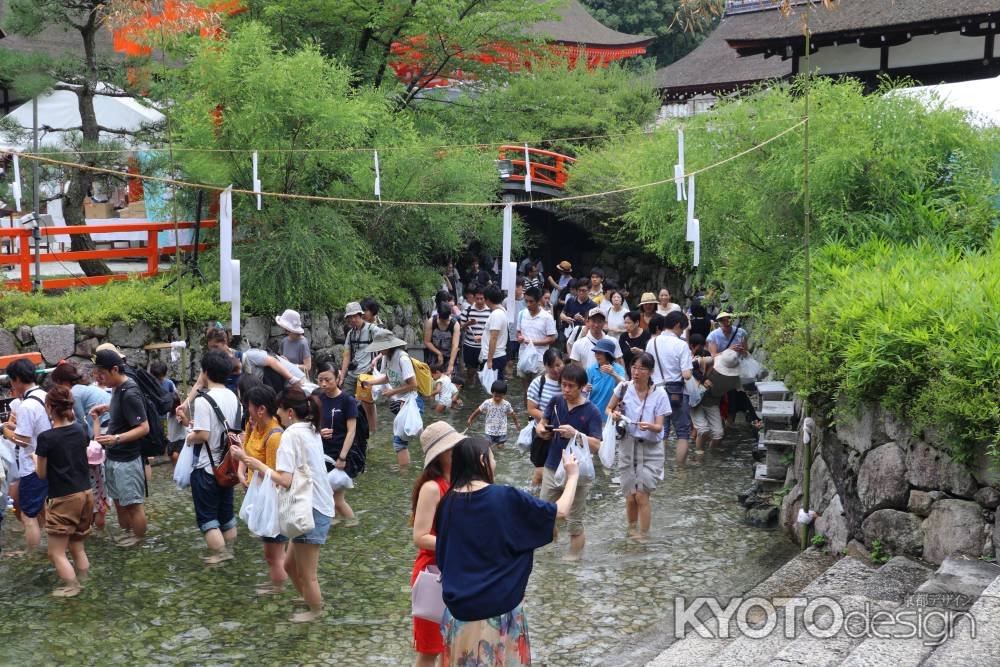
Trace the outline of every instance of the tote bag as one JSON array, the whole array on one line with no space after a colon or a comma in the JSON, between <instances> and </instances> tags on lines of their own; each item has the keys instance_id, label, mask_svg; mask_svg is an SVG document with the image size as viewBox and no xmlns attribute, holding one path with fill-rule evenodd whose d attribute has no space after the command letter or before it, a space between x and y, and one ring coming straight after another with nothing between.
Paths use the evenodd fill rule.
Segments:
<instances>
[{"instance_id":1,"label":"tote bag","mask_svg":"<svg viewBox=\"0 0 1000 667\"><path fill-rule=\"evenodd\" d=\"M443 598L443 588L440 571L433 565L428 565L425 569L419 572L411 590L411 596L412 616L440 624L446 608Z\"/></svg>"},{"instance_id":2,"label":"tote bag","mask_svg":"<svg viewBox=\"0 0 1000 667\"><path fill-rule=\"evenodd\" d=\"M279 509L279 523L280 533L290 539L311 532L315 527L312 509L312 486L314 482L304 449L300 439L294 435L293 445L296 449L296 464L292 479L291 486L287 489L280 489L278 493Z\"/></svg>"}]
</instances>

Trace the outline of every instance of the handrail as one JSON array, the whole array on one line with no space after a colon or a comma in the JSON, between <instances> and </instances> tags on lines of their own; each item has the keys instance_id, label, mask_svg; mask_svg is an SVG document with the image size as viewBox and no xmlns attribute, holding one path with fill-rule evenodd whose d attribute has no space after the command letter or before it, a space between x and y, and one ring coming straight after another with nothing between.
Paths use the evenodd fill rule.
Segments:
<instances>
[{"instance_id":1,"label":"handrail","mask_svg":"<svg viewBox=\"0 0 1000 667\"><path fill-rule=\"evenodd\" d=\"M114 248L79 251L49 252L38 252L38 262L45 263L108 259L143 258L147 260L146 271L138 272L140 277L151 277L159 274L159 257L176 253L177 245L160 247L158 232L174 230L175 226L173 222L136 222L87 226L79 225L39 228L40 234L46 237L77 234L113 234L117 232L147 232L146 245L134 248ZM31 251L30 242L32 230L23 228L0 229L0 238L20 239L17 254L0 254L0 264L14 264L20 266L20 280L4 281L4 286L13 287L22 291L32 291L31 270L35 258ZM42 289L51 289L104 284L113 280L128 279L132 274L119 273L105 276L80 276L42 280ZM177 229L193 229L196 223L187 221L177 223ZM217 225L215 219L200 222L200 228L211 228ZM194 248L193 244L180 245L181 252L191 252ZM198 243L199 250L207 248L210 244Z\"/></svg>"},{"instance_id":2,"label":"handrail","mask_svg":"<svg viewBox=\"0 0 1000 667\"><path fill-rule=\"evenodd\" d=\"M533 148L528 148L528 161L524 160L524 147L509 145L502 145L499 151L500 159L507 159L508 151L522 157L510 160L512 166L519 167L525 172L520 174L514 173L508 176L505 180L518 181L525 181L529 169L531 176L532 182L552 186L564 190L569 175L566 166L576 163L576 159L556 152ZM554 164L532 160L533 157L547 158L553 160Z\"/></svg>"}]
</instances>

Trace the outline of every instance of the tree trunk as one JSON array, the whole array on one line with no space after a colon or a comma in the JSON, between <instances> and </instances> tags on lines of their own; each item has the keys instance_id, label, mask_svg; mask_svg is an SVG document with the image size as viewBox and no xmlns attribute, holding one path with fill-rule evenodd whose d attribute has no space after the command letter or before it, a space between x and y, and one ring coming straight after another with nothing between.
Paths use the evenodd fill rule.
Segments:
<instances>
[{"instance_id":1,"label":"tree trunk","mask_svg":"<svg viewBox=\"0 0 1000 667\"><path fill-rule=\"evenodd\" d=\"M83 39L86 61L86 79L77 91L78 105L81 117L84 146L96 146L99 141L99 131L94 104L94 96L98 79L95 46L95 36L98 29L96 9L91 11L86 22L80 30ZM71 170L70 175L70 184L64 200L63 213L66 224L81 226L85 225L84 201L91 187L93 179L93 172L82 170ZM79 265L86 276L110 275L112 271L103 260L79 260ZM71 239L71 250L76 251L91 251L96 249L93 239L88 234L72 234ZM92 166L96 164L93 154L81 155L81 163Z\"/></svg>"}]
</instances>

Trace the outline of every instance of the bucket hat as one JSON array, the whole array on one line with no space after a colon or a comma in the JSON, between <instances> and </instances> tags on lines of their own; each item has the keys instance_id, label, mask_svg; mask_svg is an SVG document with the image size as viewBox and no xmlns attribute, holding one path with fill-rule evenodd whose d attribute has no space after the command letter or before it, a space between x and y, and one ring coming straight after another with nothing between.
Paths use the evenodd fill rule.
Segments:
<instances>
[{"instance_id":1,"label":"bucket hat","mask_svg":"<svg viewBox=\"0 0 1000 667\"><path fill-rule=\"evenodd\" d=\"M359 302L351 302L346 305L345 310L344 317L346 318L350 317L354 315L359 315L363 313L363 310Z\"/></svg>"},{"instance_id":2,"label":"bucket hat","mask_svg":"<svg viewBox=\"0 0 1000 667\"><path fill-rule=\"evenodd\" d=\"M740 362L739 355L735 350L727 349L718 355L714 361L714 370L720 374L725 376L734 377L739 376L740 372Z\"/></svg>"},{"instance_id":3,"label":"bucket hat","mask_svg":"<svg viewBox=\"0 0 1000 667\"><path fill-rule=\"evenodd\" d=\"M644 292L641 297L639 304L639 306L648 305L646 304L658 305L658 300L655 295L651 292Z\"/></svg>"},{"instance_id":4,"label":"bucket hat","mask_svg":"<svg viewBox=\"0 0 1000 667\"><path fill-rule=\"evenodd\" d=\"M614 360L615 355L615 345L613 341L606 337L599 340L593 345L592 352L596 353L598 352L605 353Z\"/></svg>"},{"instance_id":5,"label":"bucket hat","mask_svg":"<svg viewBox=\"0 0 1000 667\"><path fill-rule=\"evenodd\" d=\"M301 324L300 314L296 311L291 309L287 309L279 316L275 316L275 322L283 329L295 334L303 334L304 330Z\"/></svg>"},{"instance_id":6,"label":"bucket hat","mask_svg":"<svg viewBox=\"0 0 1000 667\"><path fill-rule=\"evenodd\" d=\"M456 431L452 425L442 421L437 421L425 427L420 436L420 441L424 456L424 469L440 454L451 449L466 437Z\"/></svg>"},{"instance_id":7,"label":"bucket hat","mask_svg":"<svg viewBox=\"0 0 1000 667\"><path fill-rule=\"evenodd\" d=\"M397 337L389 330L381 329L373 337L372 341L365 350L365 354L374 354L389 349L406 346L406 341Z\"/></svg>"}]
</instances>

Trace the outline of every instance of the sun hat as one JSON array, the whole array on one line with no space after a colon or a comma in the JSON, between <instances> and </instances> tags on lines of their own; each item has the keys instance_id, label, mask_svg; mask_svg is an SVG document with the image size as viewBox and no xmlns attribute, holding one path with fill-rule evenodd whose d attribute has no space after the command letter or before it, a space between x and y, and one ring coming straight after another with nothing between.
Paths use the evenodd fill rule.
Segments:
<instances>
[{"instance_id":1,"label":"sun hat","mask_svg":"<svg viewBox=\"0 0 1000 667\"><path fill-rule=\"evenodd\" d=\"M372 341L365 350L364 354L372 354L393 348L406 346L406 341L396 337L390 330L381 329L373 336Z\"/></svg>"},{"instance_id":2,"label":"sun hat","mask_svg":"<svg viewBox=\"0 0 1000 667\"><path fill-rule=\"evenodd\" d=\"M572 265L569 261L563 260L557 264L557 268L561 271L566 272L572 272Z\"/></svg>"},{"instance_id":3,"label":"sun hat","mask_svg":"<svg viewBox=\"0 0 1000 667\"><path fill-rule=\"evenodd\" d=\"M95 353L108 350L117 353L120 357L124 358L125 356L119 348L110 342L106 342L99 345L95 348Z\"/></svg>"},{"instance_id":4,"label":"sun hat","mask_svg":"<svg viewBox=\"0 0 1000 667\"><path fill-rule=\"evenodd\" d=\"M91 440L87 448L87 459L89 465L101 465L105 460L106 456L104 448L97 442L93 440Z\"/></svg>"},{"instance_id":5,"label":"sun hat","mask_svg":"<svg viewBox=\"0 0 1000 667\"><path fill-rule=\"evenodd\" d=\"M286 309L281 315L275 317L275 322L283 329L295 334L303 334L304 330L301 325L301 318L297 311L290 309Z\"/></svg>"},{"instance_id":6,"label":"sun hat","mask_svg":"<svg viewBox=\"0 0 1000 667\"><path fill-rule=\"evenodd\" d=\"M346 305L345 310L344 317L346 318L350 317L354 315L359 315L363 313L363 310L359 302L351 302Z\"/></svg>"},{"instance_id":7,"label":"sun hat","mask_svg":"<svg viewBox=\"0 0 1000 667\"><path fill-rule=\"evenodd\" d=\"M718 355L714 361L714 368L720 375L732 377L739 376L740 372L740 364L739 355L735 350L727 349Z\"/></svg>"},{"instance_id":8,"label":"sun hat","mask_svg":"<svg viewBox=\"0 0 1000 667\"><path fill-rule=\"evenodd\" d=\"M726 311L723 311L716 315L715 319L718 320L725 318L730 318L730 320L733 316L732 314Z\"/></svg>"},{"instance_id":9,"label":"sun hat","mask_svg":"<svg viewBox=\"0 0 1000 667\"><path fill-rule=\"evenodd\" d=\"M605 313L598 307L596 307L591 309L588 313L588 320L598 316L606 319Z\"/></svg>"},{"instance_id":10,"label":"sun hat","mask_svg":"<svg viewBox=\"0 0 1000 667\"><path fill-rule=\"evenodd\" d=\"M97 367L105 370L109 370L115 367L120 367L125 360L125 358L115 350L110 349L98 350L92 359Z\"/></svg>"},{"instance_id":11,"label":"sun hat","mask_svg":"<svg viewBox=\"0 0 1000 667\"><path fill-rule=\"evenodd\" d=\"M648 305L646 304L658 305L658 300L655 295L651 292L644 292L641 297L639 304L639 306Z\"/></svg>"},{"instance_id":12,"label":"sun hat","mask_svg":"<svg viewBox=\"0 0 1000 667\"><path fill-rule=\"evenodd\" d=\"M615 345L613 341L606 337L599 340L593 345L592 352L596 353L599 352L604 353L613 359L615 358Z\"/></svg>"},{"instance_id":13,"label":"sun hat","mask_svg":"<svg viewBox=\"0 0 1000 667\"><path fill-rule=\"evenodd\" d=\"M440 454L451 449L466 437L457 432L453 426L443 421L437 421L425 427L420 436L420 441L424 456L424 469Z\"/></svg>"}]
</instances>

